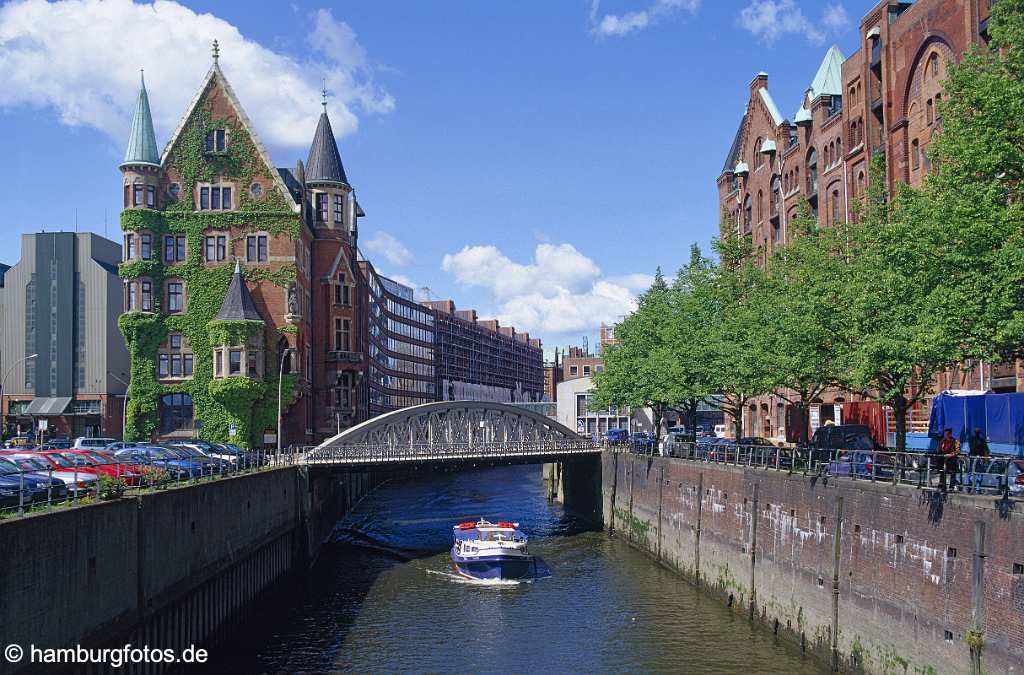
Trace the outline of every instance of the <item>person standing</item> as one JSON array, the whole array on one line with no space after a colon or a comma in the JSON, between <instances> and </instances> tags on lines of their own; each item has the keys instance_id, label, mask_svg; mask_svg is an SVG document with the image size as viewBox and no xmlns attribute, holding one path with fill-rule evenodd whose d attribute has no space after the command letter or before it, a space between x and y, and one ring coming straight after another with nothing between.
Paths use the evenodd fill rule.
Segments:
<instances>
[{"instance_id":1,"label":"person standing","mask_svg":"<svg viewBox=\"0 0 1024 675\"><path fill-rule=\"evenodd\" d=\"M981 494L981 484L983 476L989 464L990 450L989 446L981 428L976 426L973 436L970 439L969 455L970 469L971 474L970 483L973 487L975 494Z\"/></svg>"},{"instance_id":2,"label":"person standing","mask_svg":"<svg viewBox=\"0 0 1024 675\"><path fill-rule=\"evenodd\" d=\"M950 474L949 487L954 488L957 482L957 466L960 449L959 442L952 436L952 429L948 428L944 430L943 438L939 441L937 450L940 457L940 467L941 469L939 483L940 491L947 492L947 474Z\"/></svg>"}]
</instances>

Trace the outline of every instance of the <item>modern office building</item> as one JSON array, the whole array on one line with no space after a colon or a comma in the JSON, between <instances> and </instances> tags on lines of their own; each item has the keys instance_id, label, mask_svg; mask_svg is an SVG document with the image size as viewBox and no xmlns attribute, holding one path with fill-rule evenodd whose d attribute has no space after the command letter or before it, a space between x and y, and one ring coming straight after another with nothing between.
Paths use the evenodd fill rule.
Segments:
<instances>
[{"instance_id":1,"label":"modern office building","mask_svg":"<svg viewBox=\"0 0 1024 675\"><path fill-rule=\"evenodd\" d=\"M44 437L65 437L97 435L120 437L123 402L129 368L129 355L116 321L122 310L122 286L116 270L122 254L118 244L91 233L56 232L21 235L21 260L12 267L0 270L0 316L0 379L5 375L0 406L5 437L46 427Z\"/></svg>"},{"instance_id":2,"label":"modern office building","mask_svg":"<svg viewBox=\"0 0 1024 675\"><path fill-rule=\"evenodd\" d=\"M432 310L435 316L436 370L437 390L440 400L484 400L500 402L536 402L542 400L544 394L543 371L543 354L541 341L511 327L501 326L494 320L479 321L475 310L458 310L452 300L422 302L422 305Z\"/></svg>"},{"instance_id":3,"label":"modern office building","mask_svg":"<svg viewBox=\"0 0 1024 675\"><path fill-rule=\"evenodd\" d=\"M600 410L593 408L592 401L594 386L592 377L577 377L563 382L558 385L556 408L557 412L557 421L580 434L597 439L609 429L626 429L632 431L647 430L650 424L645 424L642 415L635 419L633 412L629 407Z\"/></svg>"}]
</instances>

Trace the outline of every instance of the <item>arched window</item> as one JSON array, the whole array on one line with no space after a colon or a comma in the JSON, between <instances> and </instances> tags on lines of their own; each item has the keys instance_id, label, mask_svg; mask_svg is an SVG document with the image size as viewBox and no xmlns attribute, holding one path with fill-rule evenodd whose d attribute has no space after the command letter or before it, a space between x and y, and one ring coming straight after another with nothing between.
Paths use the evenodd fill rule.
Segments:
<instances>
[{"instance_id":1,"label":"arched window","mask_svg":"<svg viewBox=\"0 0 1024 675\"><path fill-rule=\"evenodd\" d=\"M927 76L932 79L937 79L940 75L940 67L938 54L933 52L930 56L928 61Z\"/></svg>"},{"instance_id":2,"label":"arched window","mask_svg":"<svg viewBox=\"0 0 1024 675\"><path fill-rule=\"evenodd\" d=\"M754 157L752 163L755 169L759 168L761 165L763 156L761 152L762 144L763 142L761 138L757 138L754 145Z\"/></svg>"},{"instance_id":3,"label":"arched window","mask_svg":"<svg viewBox=\"0 0 1024 675\"><path fill-rule=\"evenodd\" d=\"M744 233L750 232L752 220L752 200L749 194L746 197L744 204Z\"/></svg>"},{"instance_id":4,"label":"arched window","mask_svg":"<svg viewBox=\"0 0 1024 675\"><path fill-rule=\"evenodd\" d=\"M911 144L911 161L912 169L915 170L919 169L920 163L920 147L918 139L914 139Z\"/></svg>"},{"instance_id":5,"label":"arched window","mask_svg":"<svg viewBox=\"0 0 1024 675\"><path fill-rule=\"evenodd\" d=\"M933 103L932 99L928 99L926 103L926 121L927 125L932 125L934 118L934 114Z\"/></svg>"},{"instance_id":6,"label":"arched window","mask_svg":"<svg viewBox=\"0 0 1024 675\"><path fill-rule=\"evenodd\" d=\"M763 192L759 190L757 200L757 223L763 222L764 218L763 197Z\"/></svg>"},{"instance_id":7,"label":"arched window","mask_svg":"<svg viewBox=\"0 0 1024 675\"><path fill-rule=\"evenodd\" d=\"M779 177L775 176L772 181L771 186L771 209L770 214L772 218L778 216L780 204L781 204L781 181Z\"/></svg>"},{"instance_id":8,"label":"arched window","mask_svg":"<svg viewBox=\"0 0 1024 675\"><path fill-rule=\"evenodd\" d=\"M842 145L841 136L835 140L835 148L837 156L837 161L842 161L843 157Z\"/></svg>"},{"instance_id":9,"label":"arched window","mask_svg":"<svg viewBox=\"0 0 1024 675\"><path fill-rule=\"evenodd\" d=\"M834 189L832 193L832 207L833 211L832 216L832 222L837 224L840 220L840 204L839 193L838 189Z\"/></svg>"},{"instance_id":10,"label":"arched window","mask_svg":"<svg viewBox=\"0 0 1024 675\"><path fill-rule=\"evenodd\" d=\"M807 161L807 185L808 193L812 195L817 193L817 156L815 148L811 148L808 154Z\"/></svg>"}]
</instances>

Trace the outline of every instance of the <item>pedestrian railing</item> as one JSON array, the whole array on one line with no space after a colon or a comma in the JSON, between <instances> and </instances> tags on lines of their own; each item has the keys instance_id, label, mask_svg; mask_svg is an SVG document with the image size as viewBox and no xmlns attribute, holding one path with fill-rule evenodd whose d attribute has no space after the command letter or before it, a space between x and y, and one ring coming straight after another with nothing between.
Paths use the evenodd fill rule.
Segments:
<instances>
[{"instance_id":1,"label":"pedestrian railing","mask_svg":"<svg viewBox=\"0 0 1024 675\"><path fill-rule=\"evenodd\" d=\"M398 464L406 462L465 460L488 460L534 456L583 454L600 452L602 446L586 439L549 439L499 442L425 443L385 445L354 444L329 447L313 447L294 449L287 457L282 457L279 461L288 461L311 465L334 464Z\"/></svg>"},{"instance_id":2,"label":"pedestrian railing","mask_svg":"<svg viewBox=\"0 0 1024 675\"><path fill-rule=\"evenodd\" d=\"M948 458L933 452L880 450L830 449L713 443L672 442L660 454L690 461L738 466L813 476L826 476L861 481L910 485L918 488L969 493L1024 497L1024 461L1011 457L970 457L964 455ZM620 445L610 445L607 449L640 454L657 454Z\"/></svg>"}]
</instances>

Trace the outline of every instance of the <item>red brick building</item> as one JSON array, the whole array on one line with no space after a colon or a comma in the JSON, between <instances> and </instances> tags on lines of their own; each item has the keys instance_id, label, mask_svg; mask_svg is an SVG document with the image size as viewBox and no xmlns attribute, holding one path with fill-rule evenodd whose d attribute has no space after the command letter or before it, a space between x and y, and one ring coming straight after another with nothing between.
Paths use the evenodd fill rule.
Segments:
<instances>
[{"instance_id":1,"label":"red brick building","mask_svg":"<svg viewBox=\"0 0 1024 675\"><path fill-rule=\"evenodd\" d=\"M929 169L925 151L941 123L935 112L941 97L941 83L948 63L955 61L974 43L986 44L991 0L883 0L860 23L860 48L847 58L834 46L827 52L792 116L785 116L769 91L767 73L757 73L749 84L749 99L717 183L724 226L736 227L737 234L748 237L760 262L790 239L789 225L804 197L821 226L856 218L855 204L866 194L871 157L884 156L889 188L900 182L918 185ZM938 388L989 388L1014 391L1018 388L1013 365L965 364L939 377ZM785 401L773 395L753 401L744 417L744 434L755 436L783 436L786 426ZM830 419L841 421L841 409L849 394L829 391L811 411L811 427Z\"/></svg>"}]
</instances>

